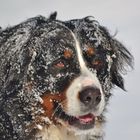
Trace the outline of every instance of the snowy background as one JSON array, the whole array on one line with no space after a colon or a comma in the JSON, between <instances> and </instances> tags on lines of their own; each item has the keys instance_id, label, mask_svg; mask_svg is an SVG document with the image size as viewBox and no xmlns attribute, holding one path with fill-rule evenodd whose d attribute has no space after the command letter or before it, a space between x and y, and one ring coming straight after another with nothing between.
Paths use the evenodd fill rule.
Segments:
<instances>
[{"instance_id":1,"label":"snowy background","mask_svg":"<svg viewBox=\"0 0 140 140\"><path fill-rule=\"evenodd\" d=\"M106 135L105 140L140 140L140 95L139 91L140 81L140 0L68 0L9 0L0 0L0 25L4 28L10 25L14 25L28 18L38 15L42 15L47 16L54 11L58 11L58 18L64 20L75 18L81 18L88 15L93 15L102 25L106 26L110 31L113 35L117 30L118 32L117 37L120 41L124 43L134 56L135 60L135 70L130 72L125 77L127 93L121 90L117 89L114 90L114 95L112 99L108 108L107 119L108 121L105 127Z\"/></svg>"}]
</instances>

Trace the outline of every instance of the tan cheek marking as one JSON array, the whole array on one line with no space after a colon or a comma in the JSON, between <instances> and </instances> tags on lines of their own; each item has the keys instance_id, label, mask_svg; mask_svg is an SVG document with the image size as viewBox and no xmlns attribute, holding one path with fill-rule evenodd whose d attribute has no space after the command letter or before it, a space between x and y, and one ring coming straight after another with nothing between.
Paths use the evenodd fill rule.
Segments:
<instances>
[{"instance_id":1,"label":"tan cheek marking","mask_svg":"<svg viewBox=\"0 0 140 140\"><path fill-rule=\"evenodd\" d=\"M52 116L54 112L54 102L56 102L61 103L64 99L65 101L66 96L65 98L65 94L62 93L54 95L50 93L51 94L47 93L46 95L42 96L43 102L42 106L43 106L44 111L45 109L45 113L42 115L46 116L52 120L53 118L52 117L54 116Z\"/></svg>"},{"instance_id":2,"label":"tan cheek marking","mask_svg":"<svg viewBox=\"0 0 140 140\"><path fill-rule=\"evenodd\" d=\"M91 56L95 55L95 49L92 47L88 47L86 53L89 55L87 56Z\"/></svg>"},{"instance_id":3,"label":"tan cheek marking","mask_svg":"<svg viewBox=\"0 0 140 140\"><path fill-rule=\"evenodd\" d=\"M66 59L70 59L71 58L73 54L72 50L68 49L67 48L64 52L64 56Z\"/></svg>"}]
</instances>

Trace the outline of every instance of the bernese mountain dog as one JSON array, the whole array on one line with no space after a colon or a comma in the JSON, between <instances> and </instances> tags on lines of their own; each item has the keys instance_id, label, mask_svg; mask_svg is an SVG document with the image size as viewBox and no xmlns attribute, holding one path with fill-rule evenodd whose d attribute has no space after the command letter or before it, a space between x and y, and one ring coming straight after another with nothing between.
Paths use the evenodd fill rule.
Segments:
<instances>
[{"instance_id":1,"label":"bernese mountain dog","mask_svg":"<svg viewBox=\"0 0 140 140\"><path fill-rule=\"evenodd\" d=\"M105 120L104 113L110 97L111 95L111 90L115 85L124 90L125 90L122 74L128 69L128 66L132 67L133 62L133 58L130 52L118 41L108 31L105 27L100 25L95 19L94 17L90 16L80 19L76 19L65 21L63 21L56 19L56 12L47 17L39 16L27 20L15 26L0 30L0 140L102 140L104 135L103 129Z\"/></svg>"}]
</instances>

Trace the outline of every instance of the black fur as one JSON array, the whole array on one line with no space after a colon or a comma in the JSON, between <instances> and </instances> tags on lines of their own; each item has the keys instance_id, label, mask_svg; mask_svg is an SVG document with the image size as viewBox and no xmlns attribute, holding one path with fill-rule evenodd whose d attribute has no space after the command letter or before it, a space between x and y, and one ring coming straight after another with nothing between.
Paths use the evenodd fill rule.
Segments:
<instances>
[{"instance_id":1,"label":"black fur","mask_svg":"<svg viewBox=\"0 0 140 140\"><path fill-rule=\"evenodd\" d=\"M133 58L129 51L124 47L121 43L111 36L106 28L101 26L95 19L91 17L87 17L82 19L77 19L66 21L62 21L56 20L57 13L55 12L48 18L43 17L41 16L32 18L18 25L2 30L0 28L0 140L20 140L35 139L34 134L36 127L30 129L30 125L36 123L36 118L42 113L42 109L39 101L39 97L44 93L50 91L54 93L63 91L65 87L64 88L64 83L67 85L77 76L80 74L79 66L76 56L71 60L69 62L62 57L60 57L65 46L69 46L73 51L76 54L73 41L70 30L74 33L79 41L82 48L84 58L87 62L87 66L92 70L97 68L90 63L97 59L101 59L104 63L102 67L97 70L97 74L99 79L103 86L104 93L108 101L110 93L111 88L115 85L125 90L124 83L122 73L125 69L126 71L128 66L132 67L132 62ZM91 58L87 56L84 51L84 46L89 45L96 48L97 55ZM59 61L63 61L67 69L54 69L53 65ZM107 53L112 59L112 64L108 65L107 58ZM57 79L56 76L59 72L63 77ZM29 84L33 85L32 86L32 90L29 89ZM64 46L61 49L60 46ZM67 71L68 75L65 75ZM107 84L103 84L107 81Z\"/></svg>"}]
</instances>

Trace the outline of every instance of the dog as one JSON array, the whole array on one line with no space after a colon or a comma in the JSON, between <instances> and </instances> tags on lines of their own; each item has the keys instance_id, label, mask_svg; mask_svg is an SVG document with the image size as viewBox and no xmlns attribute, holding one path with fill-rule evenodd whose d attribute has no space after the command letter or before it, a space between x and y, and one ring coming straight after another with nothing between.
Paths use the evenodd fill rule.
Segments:
<instances>
[{"instance_id":1,"label":"dog","mask_svg":"<svg viewBox=\"0 0 140 140\"><path fill-rule=\"evenodd\" d=\"M125 90L122 72L127 70L128 66L133 67L133 55L113 36L111 36L107 29L99 24L92 16L85 17L81 19L74 19L66 21L63 21L56 19L56 12L47 17L39 16L27 20L15 26L0 30L0 139L3 140L80 140L102 140L104 135L103 129L105 121L105 111L111 95L111 90L116 86L124 90Z\"/></svg>"}]
</instances>

